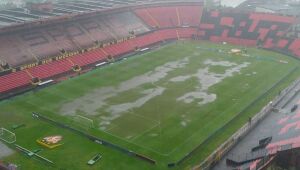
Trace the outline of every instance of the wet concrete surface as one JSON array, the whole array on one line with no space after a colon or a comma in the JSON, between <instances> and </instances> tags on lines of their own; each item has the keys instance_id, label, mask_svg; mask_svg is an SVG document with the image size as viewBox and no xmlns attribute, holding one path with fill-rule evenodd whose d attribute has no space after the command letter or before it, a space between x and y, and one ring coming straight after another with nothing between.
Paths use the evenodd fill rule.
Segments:
<instances>
[{"instance_id":1,"label":"wet concrete surface","mask_svg":"<svg viewBox=\"0 0 300 170\"><path fill-rule=\"evenodd\" d=\"M300 84L297 85L279 104L275 107L280 108L279 112L274 111L268 114L266 118L265 118L255 127L238 143L234 146L216 166L211 169L216 170L233 170L235 167L230 167L226 165L226 159L228 158L245 156L245 154L251 153L251 149L258 145L259 140L268 137L272 137L271 143L274 143L283 140L294 138L300 136L300 108L293 112L291 112L291 108L296 104L300 103L300 93L294 93L298 89L300 89ZM247 164L242 167L250 167ZM296 95L293 96L293 94L298 94Z\"/></svg>"}]
</instances>

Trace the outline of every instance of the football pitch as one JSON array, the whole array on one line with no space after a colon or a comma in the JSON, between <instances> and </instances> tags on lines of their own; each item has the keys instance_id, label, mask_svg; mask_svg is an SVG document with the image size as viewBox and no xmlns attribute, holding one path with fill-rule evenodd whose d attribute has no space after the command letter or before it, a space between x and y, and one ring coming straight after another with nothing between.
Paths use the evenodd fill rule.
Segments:
<instances>
[{"instance_id":1,"label":"football pitch","mask_svg":"<svg viewBox=\"0 0 300 170\"><path fill-rule=\"evenodd\" d=\"M12 131L17 135L17 144L31 150L43 148L35 141L45 136L58 135L63 136L63 145L52 150L44 148L39 154L53 161L55 165L50 166L40 161L25 156L15 150L13 145L7 145L13 150L12 154L4 156L4 160L15 163L23 169L154 169L168 169L167 164L176 162L197 147L192 156L173 169L183 169L200 162L244 124L291 82L297 78L300 72L298 60L284 55L256 48L248 48L226 44L214 44L209 42L189 41L177 41L157 48L143 54L135 55L49 87L27 93L0 103L0 126L8 129L17 124L25 124L25 126ZM36 112L117 145L141 154L157 161L157 165L153 165L108 147L94 143L79 135L70 131L39 120L32 117L32 112ZM101 153L102 159L92 167L85 163L97 153ZM74 121L78 115L87 120Z\"/></svg>"}]
</instances>

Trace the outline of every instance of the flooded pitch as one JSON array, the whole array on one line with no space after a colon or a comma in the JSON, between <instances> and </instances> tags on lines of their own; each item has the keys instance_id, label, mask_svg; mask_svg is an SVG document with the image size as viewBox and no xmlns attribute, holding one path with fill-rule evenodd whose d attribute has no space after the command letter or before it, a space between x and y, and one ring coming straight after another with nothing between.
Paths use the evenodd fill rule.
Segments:
<instances>
[{"instance_id":1,"label":"flooded pitch","mask_svg":"<svg viewBox=\"0 0 300 170\"><path fill-rule=\"evenodd\" d=\"M161 95L165 92L166 88L165 86L158 83L159 81L167 78L169 73L178 69L186 68L190 61L189 57L183 57L185 58L175 61L169 62L157 67L152 71L146 73L132 78L119 84L117 87L104 87L94 90L75 100L65 104L61 108L60 113L64 115L75 115L79 113L92 116L99 115L101 120L99 124L101 130L105 130L110 125L112 121L131 111L132 109L141 107L149 101L154 98ZM200 106L215 101L217 98L217 94L211 93L208 92L209 88L221 82L226 78L231 77L236 73L240 73L240 70L247 67L250 63L246 62L239 64L227 61L215 61L208 59L204 61L205 68L200 68L193 74L184 75L168 78L167 83L175 83L187 81L192 78L196 78L198 81L198 85L194 87L194 91L191 91L177 98L177 102L191 103L197 101ZM126 91L133 90L142 85L149 84L150 82L153 86L152 88L138 92L141 96L134 101L114 104L109 104L108 99L115 97ZM222 74L210 71L210 67L215 66L225 68L225 72ZM189 121L184 120L181 124L185 127ZM99 113L99 110L104 110L107 114L103 115Z\"/></svg>"}]
</instances>

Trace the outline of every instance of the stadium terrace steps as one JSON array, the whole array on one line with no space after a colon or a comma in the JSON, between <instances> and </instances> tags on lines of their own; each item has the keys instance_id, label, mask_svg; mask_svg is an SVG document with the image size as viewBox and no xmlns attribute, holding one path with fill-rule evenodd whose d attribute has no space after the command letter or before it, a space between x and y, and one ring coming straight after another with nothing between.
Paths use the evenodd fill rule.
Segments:
<instances>
[{"instance_id":1,"label":"stadium terrace steps","mask_svg":"<svg viewBox=\"0 0 300 170\"><path fill-rule=\"evenodd\" d=\"M300 39L296 39L294 40L293 40L291 44L288 48L293 54L300 57Z\"/></svg>"},{"instance_id":2,"label":"stadium terrace steps","mask_svg":"<svg viewBox=\"0 0 300 170\"><path fill-rule=\"evenodd\" d=\"M196 31L196 29L186 29L183 28L179 29L172 29L160 30L147 34L132 39L108 46L101 49L100 48L93 50L80 54L75 55L66 59L55 61L45 64L30 68L27 70L33 77L37 77L41 79L46 79L72 70L72 65L77 64L80 66L84 66L98 62L106 60L108 56L106 55L110 55L113 57L118 57L121 55L134 51L136 46L142 48L158 42L163 40L172 39L176 39L177 35L176 30L178 30L179 35L183 38L187 38L192 36ZM13 89L19 87L30 84L31 78L25 71L18 71L20 72L13 73L0 77L0 92L5 92ZM9 79L11 81L5 81ZM17 81L21 79L23 81Z\"/></svg>"},{"instance_id":3,"label":"stadium terrace steps","mask_svg":"<svg viewBox=\"0 0 300 170\"><path fill-rule=\"evenodd\" d=\"M128 35L129 31L132 31L137 35L144 33L149 31L149 30L137 16L132 12L121 12L123 13L118 13L111 15L109 15L105 16L106 25L108 26L110 30L111 30L115 33L116 37L116 38L120 39L125 37Z\"/></svg>"},{"instance_id":4,"label":"stadium terrace steps","mask_svg":"<svg viewBox=\"0 0 300 170\"><path fill-rule=\"evenodd\" d=\"M192 36L197 34L197 29L195 28L186 28L184 29L180 28L176 30L178 30L179 37L182 38L191 38Z\"/></svg>"},{"instance_id":5,"label":"stadium terrace steps","mask_svg":"<svg viewBox=\"0 0 300 170\"><path fill-rule=\"evenodd\" d=\"M22 50L21 46L14 36L1 36L0 38L0 42L6 42L4 43L0 43L0 53L1 61L5 61L11 65L18 65L22 63L26 63L35 61L35 59L30 56L25 50Z\"/></svg>"},{"instance_id":6,"label":"stadium terrace steps","mask_svg":"<svg viewBox=\"0 0 300 170\"><path fill-rule=\"evenodd\" d=\"M273 48L282 47L283 51L291 49L290 52L295 55L300 56L298 49L295 45L297 41L291 43L294 39L288 39L289 43L281 41L279 42L273 37L283 36L291 25L296 22L296 18L288 16L281 16L272 14L254 13L241 13L233 11L211 11L203 10L202 6L179 6L148 7L136 9L132 12L121 12L102 16L98 16L85 20L81 20L76 23L70 23L62 25L50 26L46 28L27 31L0 37L1 41L6 42L0 45L0 52L1 60L8 62L12 67L42 59L59 54L62 49L69 51L87 47L96 42L105 42L122 38L130 35L131 30L137 35L150 31L141 21L142 18L149 26L154 28L185 27L191 26L196 27L200 27L198 32L203 39L219 41L228 41L232 43L238 43L240 38L245 45L254 43L246 39L255 40L260 39L264 40L265 48ZM182 31L178 30L179 37L185 37L181 35ZM270 40L266 41L268 37L272 37L272 44ZM293 43L292 47L285 47Z\"/></svg>"},{"instance_id":7,"label":"stadium terrace steps","mask_svg":"<svg viewBox=\"0 0 300 170\"><path fill-rule=\"evenodd\" d=\"M154 28L158 27L159 28L176 27L183 26L197 26L200 24L200 20L202 13L202 6L171 6L169 7L152 7L142 8L135 10L135 13L147 23L150 27Z\"/></svg>"},{"instance_id":8,"label":"stadium terrace steps","mask_svg":"<svg viewBox=\"0 0 300 170\"><path fill-rule=\"evenodd\" d=\"M57 61L51 62L47 64L37 66L29 69L30 73L35 77L37 77L41 79L45 79L65 72L70 71L73 65L68 61L66 60L59 60Z\"/></svg>"},{"instance_id":9,"label":"stadium terrace steps","mask_svg":"<svg viewBox=\"0 0 300 170\"><path fill-rule=\"evenodd\" d=\"M53 27L45 30L41 30L45 36L46 37L50 39L54 39L53 40L52 42L51 40L49 44L50 48L56 49L56 53L59 53L60 50L65 49L66 51L70 51L75 49L75 48L70 40L66 38L63 32L60 28L53 28Z\"/></svg>"},{"instance_id":10,"label":"stadium terrace steps","mask_svg":"<svg viewBox=\"0 0 300 170\"><path fill-rule=\"evenodd\" d=\"M132 43L133 44L137 47L140 48L145 47L145 46L153 44L157 42L161 41L162 37L159 36L157 32L152 32L154 33L144 35L139 37L134 38L136 39L131 39Z\"/></svg>"},{"instance_id":11,"label":"stadium terrace steps","mask_svg":"<svg viewBox=\"0 0 300 170\"><path fill-rule=\"evenodd\" d=\"M204 11L202 15L201 21L197 35L203 39L208 40L215 42L227 42L238 45L242 45L253 46L257 45L258 41L262 41L261 42L260 46L264 48L279 51L283 53L300 57L300 53L299 42L297 39L283 37L288 32L292 25L296 23L296 18L291 16L283 16L274 14L256 13L246 13L235 11Z\"/></svg>"},{"instance_id":12,"label":"stadium terrace steps","mask_svg":"<svg viewBox=\"0 0 300 170\"><path fill-rule=\"evenodd\" d=\"M63 24L51 25L47 27L14 32L8 35L0 36L0 41L5 43L0 43L0 52L1 60L7 62L10 66L15 67L22 65L25 63L31 63L34 61L46 59L50 56L54 56L60 53L61 50L72 51L89 47L96 42L107 42L120 39L126 37L132 36L133 32L136 35L142 34L149 31L149 29L131 10L126 12L112 13L112 14L97 16L87 20L80 20Z\"/></svg>"},{"instance_id":13,"label":"stadium terrace steps","mask_svg":"<svg viewBox=\"0 0 300 170\"><path fill-rule=\"evenodd\" d=\"M226 161L227 165L230 165L236 167L244 164L247 163L262 159L263 158L272 158L272 157L284 152L289 151L296 150L294 149L299 149L300 145L299 143L300 139L299 137L293 137L295 138L286 139L269 144L264 148L254 152L248 153L241 155L231 155Z\"/></svg>"},{"instance_id":14,"label":"stadium terrace steps","mask_svg":"<svg viewBox=\"0 0 300 170\"><path fill-rule=\"evenodd\" d=\"M198 26L200 23L201 18L202 14L203 8L202 6L181 6L183 7L178 7L179 14L180 16L181 26Z\"/></svg>"},{"instance_id":15,"label":"stadium terrace steps","mask_svg":"<svg viewBox=\"0 0 300 170\"><path fill-rule=\"evenodd\" d=\"M147 10L153 18L155 18L158 23L159 23L159 27L163 28L168 27L174 27L179 25L178 20L176 13L176 8L174 7L156 7L148 9Z\"/></svg>"},{"instance_id":16,"label":"stadium terrace steps","mask_svg":"<svg viewBox=\"0 0 300 170\"><path fill-rule=\"evenodd\" d=\"M260 20L272 22L283 23L287 23L291 24L296 22L296 18L288 16L283 16L271 14L265 13L252 13L249 15L249 19L255 20L259 20L260 22Z\"/></svg>"},{"instance_id":17,"label":"stadium terrace steps","mask_svg":"<svg viewBox=\"0 0 300 170\"><path fill-rule=\"evenodd\" d=\"M92 36L91 36L86 32L83 29L79 24L70 24L65 26L64 25L64 30L63 30L66 34L66 38L70 40L74 45L73 46L81 48L89 46L94 43L95 40L93 40Z\"/></svg>"},{"instance_id":18,"label":"stadium terrace steps","mask_svg":"<svg viewBox=\"0 0 300 170\"><path fill-rule=\"evenodd\" d=\"M17 72L16 72L2 76L0 78L0 93L11 90L12 89L25 86L29 84L30 84L31 77L25 72L27 71L19 71Z\"/></svg>"},{"instance_id":19,"label":"stadium terrace steps","mask_svg":"<svg viewBox=\"0 0 300 170\"><path fill-rule=\"evenodd\" d=\"M41 35L46 34L44 38L37 36L30 36L30 43L42 41L46 38L50 43L48 48L57 49L59 54L59 48L76 49L81 47L74 47L74 43L80 46L88 42L92 42L96 39L100 42L104 42L108 39L120 37L124 37L124 34L129 35L129 32L120 29L129 24L125 30L131 29L144 34L128 40L93 50L61 60L38 66L28 69L32 76L42 79L46 79L72 70L72 66L76 64L80 66L84 66L107 60L109 56L116 58L127 53L133 52L138 48L143 48L164 40L173 39L191 38L195 36L201 39L208 40L215 42L228 42L233 44L249 46L256 46L259 39L262 43L261 46L268 49L275 50L300 57L300 39L287 38L283 37L289 29L296 21L294 17L285 16L281 16L274 14L250 13L244 13L233 11L211 11L203 10L201 6L167 6L162 7L150 7L135 9L133 13L129 12L113 14L106 16L101 16L80 22L76 25L69 26L69 35L64 34L59 27L52 27L45 30L36 30L42 32L42 34L36 33L32 35ZM31 78L23 71L16 72L0 77L1 93L6 92L30 83ZM154 28L159 27L154 31L150 32L143 23L139 19L143 19L149 26ZM4 49L0 52L1 58L3 54L7 55L13 53L12 49ZM18 48L18 44L13 44L13 37L6 37L8 43ZM45 46L40 46L40 50L47 50ZM13 57L9 61L14 62L18 58ZM86 36L86 40L82 40L82 36ZM37 51L32 47L33 53ZM24 52L17 49L16 52ZM38 41L33 38L39 37ZM101 24L103 20L106 24ZM74 38L77 34L79 38ZM55 41L51 41L48 39L54 39ZM65 36L72 36L68 38ZM114 30L108 30L114 28ZM3 41L3 37L0 37ZM194 27L186 26L189 25Z\"/></svg>"},{"instance_id":20,"label":"stadium terrace steps","mask_svg":"<svg viewBox=\"0 0 300 170\"><path fill-rule=\"evenodd\" d=\"M149 26L153 28L160 27L159 23L156 20L149 12L147 9L137 9L139 10L135 10L135 13L146 22Z\"/></svg>"},{"instance_id":21,"label":"stadium terrace steps","mask_svg":"<svg viewBox=\"0 0 300 170\"><path fill-rule=\"evenodd\" d=\"M107 53L113 57L117 56L130 52L134 51L134 47L132 47L130 43L128 42L130 41L125 41L120 43L119 43L109 46L105 47L104 49Z\"/></svg>"},{"instance_id":22,"label":"stadium terrace steps","mask_svg":"<svg viewBox=\"0 0 300 170\"><path fill-rule=\"evenodd\" d=\"M256 44L256 40L242 39L239 38L225 37L211 36L210 39L210 41L219 43L222 42L227 42L233 44L247 46L255 46Z\"/></svg>"},{"instance_id":23,"label":"stadium terrace steps","mask_svg":"<svg viewBox=\"0 0 300 170\"><path fill-rule=\"evenodd\" d=\"M99 26L101 25L94 20L90 19L89 20L83 21L81 23L82 26L84 30L85 30L96 40L100 40L104 41L107 40L112 39L111 35L107 33L107 29L105 29L103 25Z\"/></svg>"},{"instance_id":24,"label":"stadium terrace steps","mask_svg":"<svg viewBox=\"0 0 300 170\"><path fill-rule=\"evenodd\" d=\"M98 49L96 50L87 52L87 53L76 55L72 57L70 57L70 60L74 61L72 62L79 65L80 66L84 66L94 63L98 61L104 60L106 59L106 55L100 50Z\"/></svg>"}]
</instances>

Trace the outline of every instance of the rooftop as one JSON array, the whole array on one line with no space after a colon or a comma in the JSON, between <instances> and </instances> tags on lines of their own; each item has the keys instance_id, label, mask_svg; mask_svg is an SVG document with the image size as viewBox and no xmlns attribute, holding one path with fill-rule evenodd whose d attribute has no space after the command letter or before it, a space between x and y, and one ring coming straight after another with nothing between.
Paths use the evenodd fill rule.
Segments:
<instances>
[{"instance_id":1,"label":"rooftop","mask_svg":"<svg viewBox=\"0 0 300 170\"><path fill-rule=\"evenodd\" d=\"M34 10L24 6L24 5L17 8L7 9L0 10L0 28L12 25L17 24L48 18L55 16L60 16L68 14L98 11L126 6L137 5L153 3L162 2L183 2L179 0L71 0L69 1L61 1L53 3L53 9L51 12L42 10ZM202 2L202 0L190 0L193 2Z\"/></svg>"}]
</instances>

